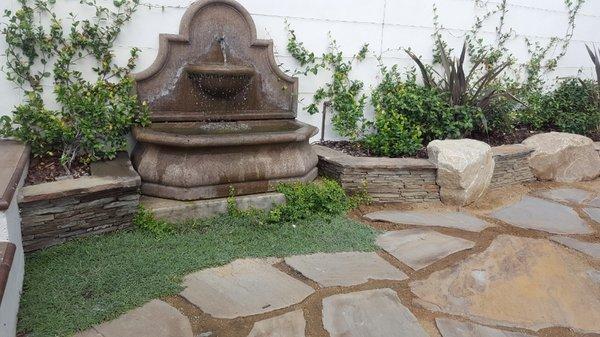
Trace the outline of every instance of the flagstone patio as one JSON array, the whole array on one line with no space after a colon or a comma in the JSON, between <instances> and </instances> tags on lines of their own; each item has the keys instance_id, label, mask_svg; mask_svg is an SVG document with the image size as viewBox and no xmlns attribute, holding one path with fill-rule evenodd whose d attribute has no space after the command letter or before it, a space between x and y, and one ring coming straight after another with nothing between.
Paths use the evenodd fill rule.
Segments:
<instances>
[{"instance_id":1,"label":"flagstone patio","mask_svg":"<svg viewBox=\"0 0 600 337\"><path fill-rule=\"evenodd\" d=\"M185 290L178 296L153 301L112 321L101 324L76 336L81 337L177 336L186 337L423 337L584 337L600 335L600 210L593 201L600 197L600 181L587 185L555 185L550 190L541 184L531 184L523 195L501 202L495 206L456 209L433 207L402 209L387 208L361 214L364 220L377 228L386 228L377 241L379 252L350 252L287 257L283 259L247 259L235 261L225 266L198 271L187 276L184 281Z\"/></svg>"}]
</instances>

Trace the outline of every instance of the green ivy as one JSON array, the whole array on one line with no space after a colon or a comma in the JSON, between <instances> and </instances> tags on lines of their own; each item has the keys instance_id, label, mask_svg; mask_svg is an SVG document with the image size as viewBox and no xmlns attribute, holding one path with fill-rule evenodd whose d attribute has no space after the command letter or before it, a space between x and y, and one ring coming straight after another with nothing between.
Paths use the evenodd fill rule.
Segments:
<instances>
[{"instance_id":1,"label":"green ivy","mask_svg":"<svg viewBox=\"0 0 600 337\"><path fill-rule=\"evenodd\" d=\"M13 12L6 10L4 16L8 21L2 32L7 43L4 71L8 79L18 85L24 91L24 102L16 107L11 117L5 116L0 120L0 136L16 138L30 145L35 156L58 156L67 174L74 161L88 162L114 158L117 152L126 149L126 136L132 125L145 125L149 123L147 105L139 102L134 93L134 83L130 76L140 51L132 48L127 64L123 66L116 64L112 47L124 24L130 20L138 5L138 0L114 0L114 10L100 5L94 0L80 0L81 7L91 7L95 13L95 18L79 20L74 12L69 14L69 26L65 29L63 20L58 17L54 8L55 0L18 0L21 7ZM52 98L59 106L55 109L48 108L44 101L46 95L44 85L46 78L53 83ZM80 69L86 59L96 62L92 69L96 77L88 81Z\"/></svg>"}]
</instances>

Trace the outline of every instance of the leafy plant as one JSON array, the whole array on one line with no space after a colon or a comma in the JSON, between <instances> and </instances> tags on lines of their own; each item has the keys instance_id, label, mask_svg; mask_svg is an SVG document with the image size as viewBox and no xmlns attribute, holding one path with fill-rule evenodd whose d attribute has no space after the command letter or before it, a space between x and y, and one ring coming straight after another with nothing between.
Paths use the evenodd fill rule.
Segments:
<instances>
[{"instance_id":1,"label":"leafy plant","mask_svg":"<svg viewBox=\"0 0 600 337\"><path fill-rule=\"evenodd\" d=\"M405 78L398 72L397 65L391 68L381 67L382 81L374 90L372 94L372 103L375 109L375 121L370 125L374 132L364 137L364 144L372 152L377 155L396 157L416 154L425 144L434 139L459 138L469 134L474 128L474 121L479 113L479 109L467 106L453 106L449 104L447 93L441 92L434 87L421 85L416 82L416 75L411 71Z\"/></svg>"},{"instance_id":2,"label":"leafy plant","mask_svg":"<svg viewBox=\"0 0 600 337\"><path fill-rule=\"evenodd\" d=\"M600 125L600 108L598 104L600 92L597 85L594 81L571 78L560 82L557 88L546 96L543 105L545 114L551 129L556 129L565 132L575 133L587 135L597 132Z\"/></svg>"},{"instance_id":3,"label":"leafy plant","mask_svg":"<svg viewBox=\"0 0 600 337\"><path fill-rule=\"evenodd\" d=\"M324 179L310 183L304 183L300 182L279 184L277 191L284 194L286 199L286 203L276 207L268 213L267 221L271 223L285 223L294 222L315 217L332 217L345 214L348 211L358 206L365 198L361 195L350 197L336 181L328 179Z\"/></svg>"},{"instance_id":4,"label":"leafy plant","mask_svg":"<svg viewBox=\"0 0 600 337\"><path fill-rule=\"evenodd\" d=\"M355 140L359 138L364 120L364 111L368 96L363 91L364 82L358 80L354 80L349 77L354 63L364 60L368 51L368 44L363 45L359 52L346 61L335 40L330 40L329 50L318 59L313 52L308 51L302 43L298 41L294 31L288 26L289 37L287 49L303 68L297 72L304 75L315 74L324 69L332 73L331 81L318 89L313 96L313 102L305 108L312 115L320 112L319 106L323 104L324 119L328 110L332 113L331 117L333 128L340 136Z\"/></svg>"},{"instance_id":5,"label":"leafy plant","mask_svg":"<svg viewBox=\"0 0 600 337\"><path fill-rule=\"evenodd\" d=\"M92 19L78 20L75 14L70 14L70 27L65 29L54 8L55 0L18 0L21 7L13 13L7 10L4 14L8 21L2 32L7 43L5 72L8 79L18 85L25 92L25 102L15 108L12 117L4 116L0 121L0 136L17 138L31 146L33 154L39 156L58 155L67 174L74 161L88 162L114 158L117 152L126 149L125 135L132 125L144 125L148 123L148 110L145 104L139 102L133 93L134 81L128 76L134 68L139 51L133 48L126 66L116 65L112 48L123 24L130 20L138 5L138 0L120 0L114 2L115 10L97 4L95 0L80 0L81 5L94 9L96 16ZM59 108L48 108L44 101L44 84L45 79L53 79L53 98ZM97 64L91 68L95 78L89 81L78 67L85 60L94 60Z\"/></svg>"},{"instance_id":6,"label":"leafy plant","mask_svg":"<svg viewBox=\"0 0 600 337\"><path fill-rule=\"evenodd\" d=\"M147 209L140 205L136 214L133 220L133 224L138 228L142 230L147 231L157 236L164 236L175 232L175 226L170 223L166 221L157 219L151 211Z\"/></svg>"},{"instance_id":7,"label":"leafy plant","mask_svg":"<svg viewBox=\"0 0 600 337\"><path fill-rule=\"evenodd\" d=\"M484 108L489 105L490 100L500 94L497 89L491 86L493 82L510 64L510 62L505 62L495 67L484 69L479 69L483 64L483 58L474 64L468 73L465 72L465 64L467 46L466 41L463 45L461 53L459 58L452 60L450 56L445 49L441 46L442 42L438 39L440 61L443 68L443 73L441 74L431 67L426 67L420 59L411 51L407 49L406 52L414 61L418 66L422 76L424 84L427 88L435 88L441 92L448 93L449 104L452 106L469 106L473 107ZM483 75L477 77L480 70Z\"/></svg>"},{"instance_id":8,"label":"leafy plant","mask_svg":"<svg viewBox=\"0 0 600 337\"><path fill-rule=\"evenodd\" d=\"M594 50L587 45L586 44L586 48L591 59L594 64L597 81L598 85L600 85L600 49L594 49Z\"/></svg>"}]
</instances>

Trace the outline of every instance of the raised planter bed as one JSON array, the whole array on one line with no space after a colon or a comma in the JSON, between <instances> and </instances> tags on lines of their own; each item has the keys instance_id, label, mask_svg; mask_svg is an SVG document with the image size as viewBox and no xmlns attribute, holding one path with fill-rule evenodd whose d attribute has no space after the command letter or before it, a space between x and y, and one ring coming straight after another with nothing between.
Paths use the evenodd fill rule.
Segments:
<instances>
[{"instance_id":1,"label":"raised planter bed","mask_svg":"<svg viewBox=\"0 0 600 337\"><path fill-rule=\"evenodd\" d=\"M492 188L498 188L514 184L535 181L536 179L529 165L529 159L533 150L521 144L513 144L494 147L492 149L495 165L494 172L490 186Z\"/></svg>"},{"instance_id":2,"label":"raised planter bed","mask_svg":"<svg viewBox=\"0 0 600 337\"><path fill-rule=\"evenodd\" d=\"M337 180L348 193L355 193L361 191L366 191L376 203L415 203L440 201L439 187L436 183L437 169L435 165L427 159L407 158L358 157L347 154L342 151L319 145L313 145L319 159L318 167L320 175ZM496 188L533 181L537 180L529 166L529 159L533 150L521 144L513 144L494 147L492 149L495 166L490 188Z\"/></svg>"},{"instance_id":3,"label":"raised planter bed","mask_svg":"<svg viewBox=\"0 0 600 337\"><path fill-rule=\"evenodd\" d=\"M25 251L33 251L61 243L76 238L88 235L108 232L130 226L139 204L139 195L140 177L133 169L127 155L123 153L119 155L117 159L111 161L92 163L91 168L91 176L26 186L22 190L19 200L19 207L21 211L23 244Z\"/></svg>"},{"instance_id":4,"label":"raised planter bed","mask_svg":"<svg viewBox=\"0 0 600 337\"><path fill-rule=\"evenodd\" d=\"M436 167L428 159L398 158L354 157L337 150L318 145L313 146L319 158L319 171L321 175L338 181L347 192L352 193L365 191L370 195L374 202L383 203L403 202L408 203L440 201L439 188L436 184Z\"/></svg>"}]
</instances>

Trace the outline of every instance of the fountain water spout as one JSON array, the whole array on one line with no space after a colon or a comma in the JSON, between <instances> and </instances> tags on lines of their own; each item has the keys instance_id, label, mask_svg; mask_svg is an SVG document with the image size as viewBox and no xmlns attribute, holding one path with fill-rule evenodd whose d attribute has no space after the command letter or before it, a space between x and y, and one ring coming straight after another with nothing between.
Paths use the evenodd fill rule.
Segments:
<instances>
[{"instance_id":1,"label":"fountain water spout","mask_svg":"<svg viewBox=\"0 0 600 337\"><path fill-rule=\"evenodd\" d=\"M225 37L223 36L217 38L217 42L219 43L220 48L223 58L223 63L226 64L227 64L227 60L226 47Z\"/></svg>"}]
</instances>

